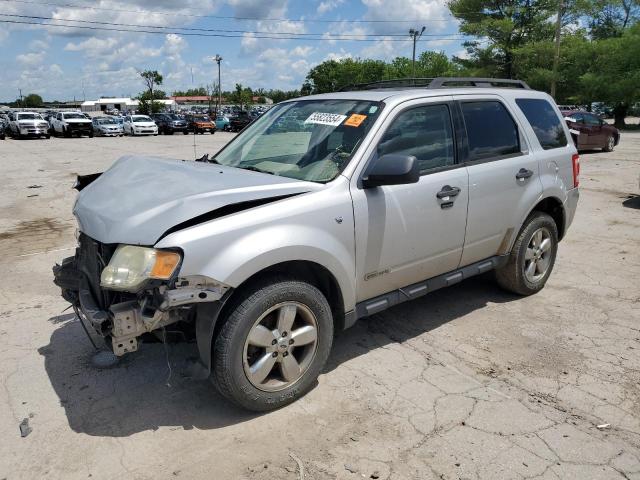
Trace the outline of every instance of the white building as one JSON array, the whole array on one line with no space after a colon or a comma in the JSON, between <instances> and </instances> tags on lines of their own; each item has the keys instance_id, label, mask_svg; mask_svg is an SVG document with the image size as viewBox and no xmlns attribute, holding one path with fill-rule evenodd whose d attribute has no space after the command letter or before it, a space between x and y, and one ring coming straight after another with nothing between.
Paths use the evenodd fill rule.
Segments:
<instances>
[{"instance_id":1,"label":"white building","mask_svg":"<svg viewBox=\"0 0 640 480\"><path fill-rule=\"evenodd\" d=\"M116 109L121 112L126 111L132 111L137 110L139 106L139 102L137 99L125 98L102 98L98 100L86 101L81 104L81 111L86 112L97 112ZM176 102L173 100L156 100L153 102L163 104L167 110L175 110L176 106Z\"/></svg>"}]
</instances>

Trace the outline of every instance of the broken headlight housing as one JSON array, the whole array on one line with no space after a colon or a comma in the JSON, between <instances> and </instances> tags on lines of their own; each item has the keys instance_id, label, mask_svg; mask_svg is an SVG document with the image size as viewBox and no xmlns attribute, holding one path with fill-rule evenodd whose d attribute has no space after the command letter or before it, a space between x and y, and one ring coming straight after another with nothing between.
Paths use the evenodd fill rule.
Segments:
<instances>
[{"instance_id":1,"label":"broken headlight housing","mask_svg":"<svg viewBox=\"0 0 640 480\"><path fill-rule=\"evenodd\" d=\"M108 264L102 271L100 285L104 288L114 290L130 291L135 292L148 280L152 279L161 280L170 280L180 263L181 257L178 252L130 245L119 245Z\"/></svg>"}]
</instances>

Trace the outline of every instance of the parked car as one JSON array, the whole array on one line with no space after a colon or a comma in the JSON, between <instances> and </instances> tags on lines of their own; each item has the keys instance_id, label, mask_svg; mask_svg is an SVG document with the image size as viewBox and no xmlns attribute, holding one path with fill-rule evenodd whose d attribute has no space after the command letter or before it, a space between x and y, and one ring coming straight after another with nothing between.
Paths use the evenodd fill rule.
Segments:
<instances>
[{"instance_id":1,"label":"parked car","mask_svg":"<svg viewBox=\"0 0 640 480\"><path fill-rule=\"evenodd\" d=\"M545 286L555 263L558 246L573 221L579 195L579 158L563 118L549 94L530 90L523 81L465 79L466 87L448 87L446 79L431 79L428 87L412 88L414 80L396 82L400 89L386 88L386 83L370 84L350 92L312 96L280 103L243 131L212 158L194 162L146 156L120 158L106 173L78 178L79 194L74 209L80 229L77 252L54 268L55 281L64 295L119 356L138 350L141 336L167 327L194 333L200 357L221 394L245 408L261 411L279 408L310 391L330 354L334 333L354 325L356 320L493 269L501 286L520 295L536 294ZM271 127L282 120L289 129Z\"/></svg>"},{"instance_id":2,"label":"parked car","mask_svg":"<svg viewBox=\"0 0 640 480\"><path fill-rule=\"evenodd\" d=\"M6 126L4 122L0 121L0 140L5 140L6 130Z\"/></svg>"},{"instance_id":3,"label":"parked car","mask_svg":"<svg viewBox=\"0 0 640 480\"><path fill-rule=\"evenodd\" d=\"M227 131L231 130L230 129L230 122L229 118L225 115L220 114L222 115L217 115L215 121L216 130Z\"/></svg>"},{"instance_id":4,"label":"parked car","mask_svg":"<svg viewBox=\"0 0 640 480\"><path fill-rule=\"evenodd\" d=\"M609 105L608 105L603 102L592 102L590 106L590 111L594 114L602 118L613 118L613 108Z\"/></svg>"},{"instance_id":5,"label":"parked car","mask_svg":"<svg viewBox=\"0 0 640 480\"><path fill-rule=\"evenodd\" d=\"M124 117L124 122L123 126L125 134L133 136L140 135L151 135L158 136L158 128L156 124L149 116L143 115L128 115Z\"/></svg>"},{"instance_id":6,"label":"parked car","mask_svg":"<svg viewBox=\"0 0 640 480\"><path fill-rule=\"evenodd\" d=\"M243 129L253 121L253 118L246 112L240 112L229 117L230 122L230 126L229 130L233 132L237 132Z\"/></svg>"},{"instance_id":7,"label":"parked car","mask_svg":"<svg viewBox=\"0 0 640 480\"><path fill-rule=\"evenodd\" d=\"M214 134L216 130L216 126L210 119L207 115L197 114L193 114L186 117L187 122L189 131L191 131L195 134L203 134L207 132Z\"/></svg>"},{"instance_id":8,"label":"parked car","mask_svg":"<svg viewBox=\"0 0 640 480\"><path fill-rule=\"evenodd\" d=\"M159 133L162 133L172 135L176 132L181 132L186 135L188 134L187 121L180 115L172 113L162 113L158 114L155 114L151 116L157 125Z\"/></svg>"},{"instance_id":9,"label":"parked car","mask_svg":"<svg viewBox=\"0 0 640 480\"><path fill-rule=\"evenodd\" d=\"M11 136L15 138L30 137L44 137L48 139L50 136L47 122L43 119L39 113L35 112L20 111L10 113L9 129Z\"/></svg>"},{"instance_id":10,"label":"parked car","mask_svg":"<svg viewBox=\"0 0 640 480\"><path fill-rule=\"evenodd\" d=\"M619 142L620 138L620 134L617 128L608 124L594 114L584 111L563 111L562 113L570 129L570 132L577 149L582 150L600 148L607 152L611 152Z\"/></svg>"},{"instance_id":11,"label":"parked car","mask_svg":"<svg viewBox=\"0 0 640 480\"><path fill-rule=\"evenodd\" d=\"M60 134L66 137L88 135L89 137L93 137L93 126L91 120L88 120L82 113L76 112L58 112L55 116L51 118L50 125L52 128L52 133L55 135Z\"/></svg>"},{"instance_id":12,"label":"parked car","mask_svg":"<svg viewBox=\"0 0 640 480\"><path fill-rule=\"evenodd\" d=\"M102 117L94 117L92 120L94 134L100 136L123 136L124 132L123 127L111 117L104 116Z\"/></svg>"}]
</instances>

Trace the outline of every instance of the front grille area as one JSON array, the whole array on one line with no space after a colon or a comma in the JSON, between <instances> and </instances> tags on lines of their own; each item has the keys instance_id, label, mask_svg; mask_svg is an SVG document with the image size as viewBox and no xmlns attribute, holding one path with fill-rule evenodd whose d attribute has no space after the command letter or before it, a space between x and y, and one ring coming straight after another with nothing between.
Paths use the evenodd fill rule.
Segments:
<instances>
[{"instance_id":1,"label":"front grille area","mask_svg":"<svg viewBox=\"0 0 640 480\"><path fill-rule=\"evenodd\" d=\"M108 264L118 244L104 244L95 240L80 232L79 241L79 245L76 251L76 259L77 269L85 276L90 291L99 308L106 311L113 304L136 299L136 295L124 292L118 292L101 289L100 284L100 278L102 271Z\"/></svg>"}]
</instances>

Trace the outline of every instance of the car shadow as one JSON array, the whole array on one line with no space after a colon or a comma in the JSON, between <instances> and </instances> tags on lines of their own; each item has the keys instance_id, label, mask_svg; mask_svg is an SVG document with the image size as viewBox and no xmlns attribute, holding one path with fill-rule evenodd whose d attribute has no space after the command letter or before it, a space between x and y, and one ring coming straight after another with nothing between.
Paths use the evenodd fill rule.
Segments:
<instances>
[{"instance_id":1,"label":"car shadow","mask_svg":"<svg viewBox=\"0 0 640 480\"><path fill-rule=\"evenodd\" d=\"M240 409L223 398L208 379L198 379L196 374L197 351L194 344L185 343L164 345L160 343L144 344L136 354L125 356L112 368L100 369L93 365L91 359L95 352L74 314L65 314L48 319L58 327L51 336L49 344L37 350L44 358L45 368L73 431L94 436L124 437L147 430L155 430L163 426L183 428L215 429L248 421L260 415ZM483 275L395 307L387 311L359 321L355 326L337 336L324 373L329 375L338 366L370 351L392 343L400 343L415 337L492 303L508 302L520 298L500 290L490 275Z\"/></svg>"},{"instance_id":2,"label":"car shadow","mask_svg":"<svg viewBox=\"0 0 640 480\"><path fill-rule=\"evenodd\" d=\"M637 195L632 194L628 195L627 199L622 202L622 205L627 208L638 209L640 209L640 195Z\"/></svg>"}]
</instances>

